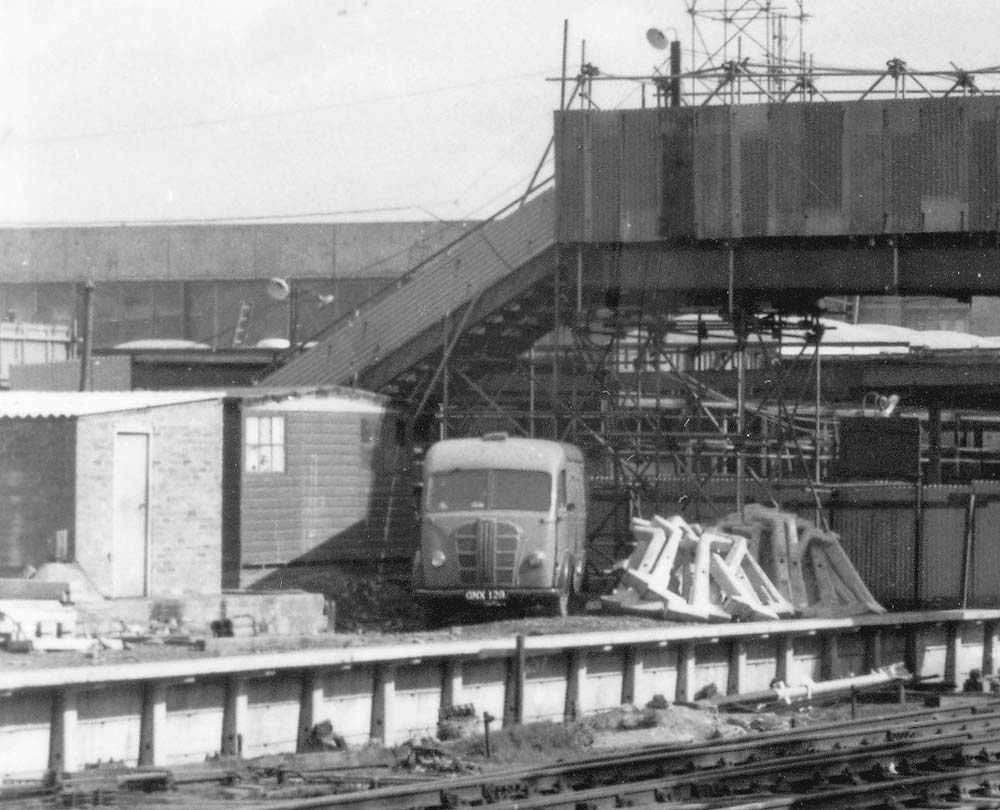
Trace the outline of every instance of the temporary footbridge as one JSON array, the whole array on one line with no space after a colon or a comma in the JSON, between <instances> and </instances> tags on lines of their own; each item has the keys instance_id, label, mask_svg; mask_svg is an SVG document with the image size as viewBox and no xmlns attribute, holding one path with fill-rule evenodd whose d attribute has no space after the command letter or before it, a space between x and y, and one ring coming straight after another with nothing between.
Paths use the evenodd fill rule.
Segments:
<instances>
[{"instance_id":1,"label":"temporary footbridge","mask_svg":"<svg viewBox=\"0 0 1000 810\"><path fill-rule=\"evenodd\" d=\"M436 384L445 361L474 357L477 363L505 365L553 328L552 305L558 260L555 233L555 194L547 190L492 219L469 226L463 235L392 283L352 312L333 323L310 349L300 349L266 379L269 385L297 385L346 384L390 394L402 401L413 401ZM492 347L503 347L502 353L491 353Z\"/></svg>"}]
</instances>

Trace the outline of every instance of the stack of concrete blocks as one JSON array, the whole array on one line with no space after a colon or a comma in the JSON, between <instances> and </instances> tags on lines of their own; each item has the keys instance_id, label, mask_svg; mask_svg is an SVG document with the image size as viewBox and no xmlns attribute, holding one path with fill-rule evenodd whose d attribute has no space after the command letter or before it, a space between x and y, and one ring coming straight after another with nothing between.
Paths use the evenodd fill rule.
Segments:
<instances>
[{"instance_id":1,"label":"stack of concrete blocks","mask_svg":"<svg viewBox=\"0 0 1000 810\"><path fill-rule=\"evenodd\" d=\"M635 518L630 527L637 543L630 557L621 563L621 583L610 596L602 597L607 607L681 620L710 621L729 621L736 617L747 620L776 619L794 614L794 608L775 587L750 553L746 538L709 531L688 524L680 517L664 518L656 515L651 521Z\"/></svg>"},{"instance_id":2,"label":"stack of concrete blocks","mask_svg":"<svg viewBox=\"0 0 1000 810\"><path fill-rule=\"evenodd\" d=\"M0 579L0 645L8 650L55 650L78 649L80 641L74 638L77 628L77 614L68 601L69 588L66 582L46 582L29 579Z\"/></svg>"},{"instance_id":3,"label":"stack of concrete blocks","mask_svg":"<svg viewBox=\"0 0 1000 810\"><path fill-rule=\"evenodd\" d=\"M742 516L734 513L715 525L719 531L745 537L759 562L785 597L794 604L799 616L832 618L872 613L885 613L884 609L874 598L843 549L835 532L820 529L813 523L791 513L755 504L745 506Z\"/></svg>"},{"instance_id":4,"label":"stack of concrete blocks","mask_svg":"<svg viewBox=\"0 0 1000 810\"><path fill-rule=\"evenodd\" d=\"M830 617L885 612L872 596L844 552L835 533L824 531L790 513L758 506L747 506L742 516L732 515L707 530L679 518L632 519L631 530L636 543L630 556L618 564L622 578L612 594L601 598L607 608L677 620L692 621L773 620L798 616Z\"/></svg>"}]
</instances>

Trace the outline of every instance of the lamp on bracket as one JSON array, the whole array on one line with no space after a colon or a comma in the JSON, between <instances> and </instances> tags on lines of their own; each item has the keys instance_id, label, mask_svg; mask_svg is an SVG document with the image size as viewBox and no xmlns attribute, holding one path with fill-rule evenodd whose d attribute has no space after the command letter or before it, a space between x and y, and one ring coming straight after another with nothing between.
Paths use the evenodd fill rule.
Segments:
<instances>
[{"instance_id":1,"label":"lamp on bracket","mask_svg":"<svg viewBox=\"0 0 1000 810\"><path fill-rule=\"evenodd\" d=\"M899 394L883 395L873 391L864 395L862 402L862 416L868 416L891 417L896 411L899 405L901 398Z\"/></svg>"},{"instance_id":2,"label":"lamp on bracket","mask_svg":"<svg viewBox=\"0 0 1000 810\"><path fill-rule=\"evenodd\" d=\"M266 294L274 302L288 302L288 325L287 333L289 346L295 346L297 342L298 311L301 297L303 293L307 294L316 301L320 309L330 305L335 301L335 295L331 293L321 293L305 288L295 279L279 277L273 277L268 280L266 287Z\"/></svg>"},{"instance_id":3,"label":"lamp on bracket","mask_svg":"<svg viewBox=\"0 0 1000 810\"><path fill-rule=\"evenodd\" d=\"M669 56L670 70L669 79L663 77L658 68L654 68L656 75L654 80L660 92L665 92L671 107L681 106L681 74L682 68L681 45L676 29L672 28L662 29L653 26L646 31L646 38L648 43L657 50L666 50L669 46L670 52Z\"/></svg>"}]
</instances>

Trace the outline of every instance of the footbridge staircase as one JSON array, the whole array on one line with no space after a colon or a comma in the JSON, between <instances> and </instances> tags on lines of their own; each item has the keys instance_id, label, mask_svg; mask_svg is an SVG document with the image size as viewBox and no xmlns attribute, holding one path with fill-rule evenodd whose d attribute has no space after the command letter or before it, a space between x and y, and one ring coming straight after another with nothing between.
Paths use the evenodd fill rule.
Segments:
<instances>
[{"instance_id":1,"label":"footbridge staircase","mask_svg":"<svg viewBox=\"0 0 1000 810\"><path fill-rule=\"evenodd\" d=\"M558 253L555 235L555 196L551 188L489 220L468 226L465 233L318 335L310 349L300 348L266 379L266 384L286 386L340 384L381 392L419 412L427 404L431 390L443 383L444 367L458 371L474 363L478 373L488 369L502 373L554 326L552 305L558 293Z\"/></svg>"}]
</instances>

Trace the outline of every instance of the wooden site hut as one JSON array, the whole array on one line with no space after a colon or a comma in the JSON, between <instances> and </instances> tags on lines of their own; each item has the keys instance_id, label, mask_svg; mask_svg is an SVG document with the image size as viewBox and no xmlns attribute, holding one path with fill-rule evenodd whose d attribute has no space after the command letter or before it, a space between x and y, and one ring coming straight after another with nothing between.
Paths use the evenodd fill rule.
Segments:
<instances>
[{"instance_id":1,"label":"wooden site hut","mask_svg":"<svg viewBox=\"0 0 1000 810\"><path fill-rule=\"evenodd\" d=\"M224 585L233 587L324 589L324 569L336 564L374 564L408 557L415 550L416 536L408 458L402 439L403 423L385 397L356 389L331 386L315 388L256 388L228 391L226 402L224 513Z\"/></svg>"}]
</instances>

